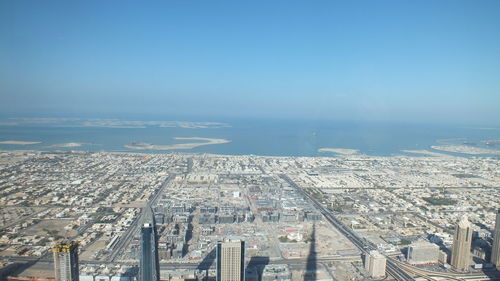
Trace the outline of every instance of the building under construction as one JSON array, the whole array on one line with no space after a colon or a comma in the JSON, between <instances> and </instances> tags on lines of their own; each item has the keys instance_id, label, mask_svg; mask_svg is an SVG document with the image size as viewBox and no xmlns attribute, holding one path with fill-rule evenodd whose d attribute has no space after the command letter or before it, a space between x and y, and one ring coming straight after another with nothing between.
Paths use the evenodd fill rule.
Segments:
<instances>
[{"instance_id":1,"label":"building under construction","mask_svg":"<svg viewBox=\"0 0 500 281\"><path fill-rule=\"evenodd\" d=\"M78 243L74 241L63 241L55 245L52 249L54 259L55 277L56 281L78 281L79 279L78 251Z\"/></svg>"}]
</instances>

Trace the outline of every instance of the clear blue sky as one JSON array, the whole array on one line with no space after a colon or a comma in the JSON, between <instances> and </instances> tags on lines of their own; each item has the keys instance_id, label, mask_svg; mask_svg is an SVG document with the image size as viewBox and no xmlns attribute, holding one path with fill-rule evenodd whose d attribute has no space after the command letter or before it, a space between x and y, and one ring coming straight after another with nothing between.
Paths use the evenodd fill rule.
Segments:
<instances>
[{"instance_id":1,"label":"clear blue sky","mask_svg":"<svg viewBox=\"0 0 500 281\"><path fill-rule=\"evenodd\" d=\"M0 109L3 113L21 115L26 114L147 115L227 117L265 117L371 120L450 121L469 123L500 123L500 0L444 0L294 1L188 1L76 1L0 0Z\"/></svg>"}]
</instances>

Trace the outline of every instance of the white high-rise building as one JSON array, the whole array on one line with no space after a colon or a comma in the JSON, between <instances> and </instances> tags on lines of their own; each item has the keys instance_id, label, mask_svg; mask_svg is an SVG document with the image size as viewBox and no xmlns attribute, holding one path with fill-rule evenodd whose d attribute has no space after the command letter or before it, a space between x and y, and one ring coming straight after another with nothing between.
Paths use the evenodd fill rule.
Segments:
<instances>
[{"instance_id":1,"label":"white high-rise building","mask_svg":"<svg viewBox=\"0 0 500 281\"><path fill-rule=\"evenodd\" d=\"M244 241L238 240L224 240L217 243L216 253L217 257L217 281L245 281L245 246Z\"/></svg>"},{"instance_id":2,"label":"white high-rise building","mask_svg":"<svg viewBox=\"0 0 500 281\"><path fill-rule=\"evenodd\" d=\"M386 265L386 257L376 251L370 251L370 253L365 256L365 270L369 273L370 277L375 278L381 278L385 277Z\"/></svg>"}]
</instances>

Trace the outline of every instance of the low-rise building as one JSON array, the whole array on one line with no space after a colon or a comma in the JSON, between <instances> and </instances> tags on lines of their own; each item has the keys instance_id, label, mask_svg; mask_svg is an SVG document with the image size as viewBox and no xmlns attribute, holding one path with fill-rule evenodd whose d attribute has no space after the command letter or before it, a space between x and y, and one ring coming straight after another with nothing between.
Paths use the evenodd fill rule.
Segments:
<instances>
[{"instance_id":1,"label":"low-rise building","mask_svg":"<svg viewBox=\"0 0 500 281\"><path fill-rule=\"evenodd\" d=\"M408 263L416 265L427 264L433 264L438 262L439 254L439 247L435 244L425 241L416 241L409 246L407 252L407 259Z\"/></svg>"}]
</instances>

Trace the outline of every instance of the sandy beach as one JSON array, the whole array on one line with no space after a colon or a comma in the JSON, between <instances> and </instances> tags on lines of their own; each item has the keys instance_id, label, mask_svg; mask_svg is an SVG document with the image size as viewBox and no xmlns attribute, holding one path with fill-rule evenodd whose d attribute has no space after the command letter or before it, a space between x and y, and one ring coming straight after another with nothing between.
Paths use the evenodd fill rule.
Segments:
<instances>
[{"instance_id":1,"label":"sandy beach","mask_svg":"<svg viewBox=\"0 0 500 281\"><path fill-rule=\"evenodd\" d=\"M195 137L175 137L174 140L200 141L204 142L191 142L175 144L164 145L160 145L145 143L133 143L124 146L127 148L137 150L185 150L192 149L197 147L209 145L222 144L231 142L230 140L224 139L211 138Z\"/></svg>"}]
</instances>

